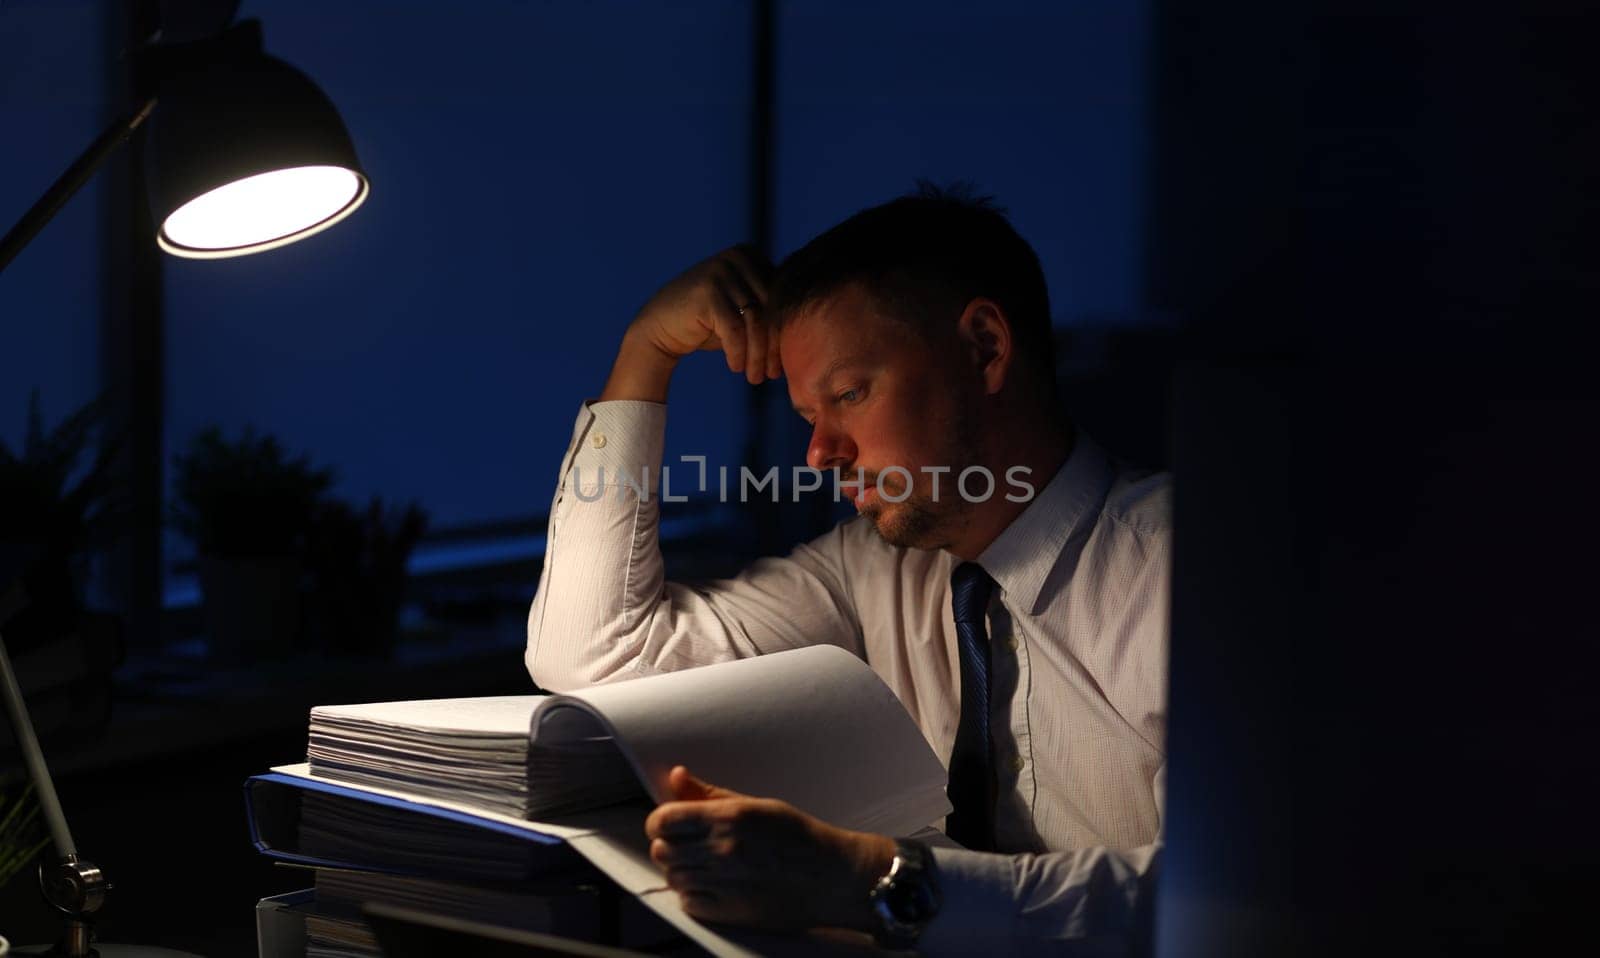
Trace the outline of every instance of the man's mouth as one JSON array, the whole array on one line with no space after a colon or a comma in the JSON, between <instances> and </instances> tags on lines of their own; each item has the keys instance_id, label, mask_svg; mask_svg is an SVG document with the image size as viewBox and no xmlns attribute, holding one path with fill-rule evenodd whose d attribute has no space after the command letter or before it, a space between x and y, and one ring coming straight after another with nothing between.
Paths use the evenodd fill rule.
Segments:
<instances>
[{"instance_id":1,"label":"man's mouth","mask_svg":"<svg viewBox=\"0 0 1600 958\"><path fill-rule=\"evenodd\" d=\"M855 481L840 483L839 489L850 497L859 512L870 504L877 502L881 499L878 477L873 476L859 483ZM895 491L892 487L891 492Z\"/></svg>"}]
</instances>

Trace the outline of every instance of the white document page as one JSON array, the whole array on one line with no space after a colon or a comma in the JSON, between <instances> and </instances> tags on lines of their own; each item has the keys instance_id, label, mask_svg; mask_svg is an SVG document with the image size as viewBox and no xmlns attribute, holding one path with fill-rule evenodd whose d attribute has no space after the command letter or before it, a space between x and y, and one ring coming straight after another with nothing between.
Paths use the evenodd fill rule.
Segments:
<instances>
[{"instance_id":1,"label":"white document page","mask_svg":"<svg viewBox=\"0 0 1600 958\"><path fill-rule=\"evenodd\" d=\"M589 737L608 729L656 801L666 800L665 781L672 766L682 764L703 780L753 796L782 799L821 819L841 827L892 835L908 835L942 818L951 809L943 791L948 774L896 697L864 662L836 646L816 646L600 686L543 699L532 715L532 735L535 745Z\"/></svg>"},{"instance_id":2,"label":"white document page","mask_svg":"<svg viewBox=\"0 0 1600 958\"><path fill-rule=\"evenodd\" d=\"M346 718L357 720L361 725L380 725L399 731L422 729L439 733L463 732L463 744L481 742L486 735L519 738L526 734L530 718L539 702L548 696L534 695L505 696L404 701L315 707L311 711L311 721L335 724Z\"/></svg>"}]
</instances>

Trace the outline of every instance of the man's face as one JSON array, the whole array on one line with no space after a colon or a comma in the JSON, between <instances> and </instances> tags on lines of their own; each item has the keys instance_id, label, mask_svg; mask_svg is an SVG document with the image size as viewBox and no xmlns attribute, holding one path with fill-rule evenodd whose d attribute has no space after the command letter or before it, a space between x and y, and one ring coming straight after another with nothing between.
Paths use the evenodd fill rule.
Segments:
<instances>
[{"instance_id":1,"label":"man's face","mask_svg":"<svg viewBox=\"0 0 1600 958\"><path fill-rule=\"evenodd\" d=\"M887 315L864 289L853 285L803 312L784 326L780 341L781 359L792 404L813 429L806 463L819 470L840 469L842 487L885 540L896 545L928 549L945 547L962 526L970 507L957 492L956 477L977 459L975 402L982 383L960 364L952 317L947 341L929 342L929 337ZM932 475L925 467L948 467L949 471ZM858 471L864 474L864 482L856 486Z\"/></svg>"}]
</instances>

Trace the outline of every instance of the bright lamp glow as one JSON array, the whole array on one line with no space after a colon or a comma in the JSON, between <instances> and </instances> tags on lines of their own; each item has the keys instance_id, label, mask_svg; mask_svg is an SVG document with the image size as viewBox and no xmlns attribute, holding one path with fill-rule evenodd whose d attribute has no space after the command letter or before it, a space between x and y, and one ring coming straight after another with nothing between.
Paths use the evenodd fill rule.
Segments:
<instances>
[{"instance_id":1,"label":"bright lamp glow","mask_svg":"<svg viewBox=\"0 0 1600 958\"><path fill-rule=\"evenodd\" d=\"M334 166L309 166L268 172L239 180L210 191L182 205L167 218L158 235L159 246L176 255L193 258L219 258L269 250L305 238L339 222L360 206L369 191L365 179L351 170Z\"/></svg>"}]
</instances>

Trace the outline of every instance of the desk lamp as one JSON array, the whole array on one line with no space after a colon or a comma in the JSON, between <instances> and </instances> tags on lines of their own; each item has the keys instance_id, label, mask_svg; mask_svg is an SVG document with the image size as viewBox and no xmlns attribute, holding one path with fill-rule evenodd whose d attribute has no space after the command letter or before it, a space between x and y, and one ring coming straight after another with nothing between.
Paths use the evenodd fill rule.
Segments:
<instances>
[{"instance_id":1,"label":"desk lamp","mask_svg":"<svg viewBox=\"0 0 1600 958\"><path fill-rule=\"evenodd\" d=\"M341 221L363 203L370 189L343 123L332 104L310 79L284 62L263 54L259 21L244 21L212 39L151 47L141 53L141 65L154 94L104 132L0 241L1 271L134 131L151 119L148 155L153 179L150 200L160 248L184 258L215 259L270 250L311 236Z\"/></svg>"},{"instance_id":2,"label":"desk lamp","mask_svg":"<svg viewBox=\"0 0 1600 958\"><path fill-rule=\"evenodd\" d=\"M344 219L365 201L369 187L349 137L333 105L311 80L280 60L264 55L259 22L246 20L209 39L148 47L139 54L140 88L156 92L95 140L0 242L0 270L4 269L67 201L148 118L152 122L147 144L153 173L150 200L160 248L180 257L214 259L265 251L308 237ZM40 866L40 884L47 901L64 916L63 937L50 953L71 956L148 956L177 954L166 950L133 946L92 947L92 915L101 907L110 886L97 866L78 857L1 636L0 693L51 835L57 860ZM0 608L0 624L16 609Z\"/></svg>"}]
</instances>

